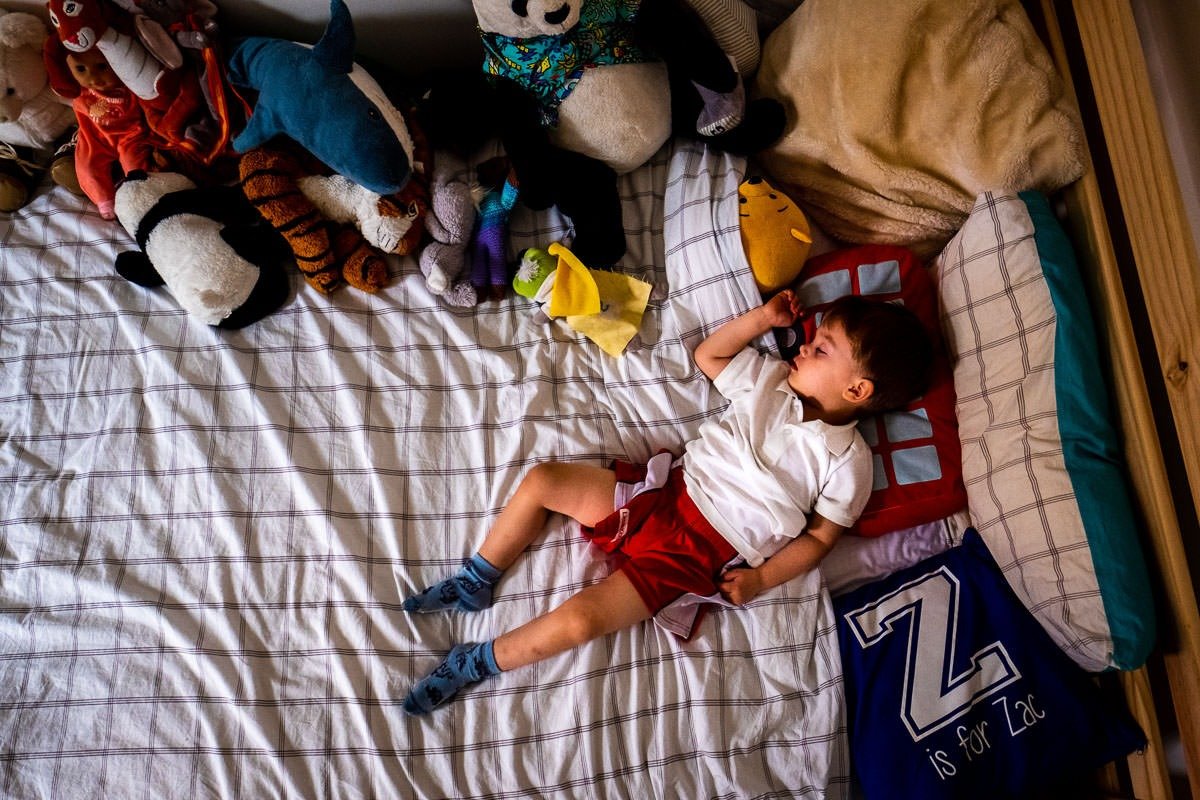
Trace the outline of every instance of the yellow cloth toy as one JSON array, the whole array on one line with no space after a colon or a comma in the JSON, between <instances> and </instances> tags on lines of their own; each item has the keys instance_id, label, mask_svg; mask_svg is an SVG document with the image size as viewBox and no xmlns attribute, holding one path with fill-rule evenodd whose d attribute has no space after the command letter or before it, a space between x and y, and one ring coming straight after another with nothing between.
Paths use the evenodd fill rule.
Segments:
<instances>
[{"instance_id":1,"label":"yellow cloth toy","mask_svg":"<svg viewBox=\"0 0 1200 800\"><path fill-rule=\"evenodd\" d=\"M812 244L811 230L806 216L785 193L776 189L761 177L754 176L739 185L739 213L742 244L759 290L764 294L772 293L792 283L798 276L809 254Z\"/></svg>"},{"instance_id":2,"label":"yellow cloth toy","mask_svg":"<svg viewBox=\"0 0 1200 800\"><path fill-rule=\"evenodd\" d=\"M555 242L546 251L530 248L522 254L521 265L513 282L514 290L520 295L545 304L544 311L549 318L564 317L568 325L595 343L612 357L619 357L637 334L652 288L650 284L623 274L602 270L588 269L569 249Z\"/></svg>"}]
</instances>

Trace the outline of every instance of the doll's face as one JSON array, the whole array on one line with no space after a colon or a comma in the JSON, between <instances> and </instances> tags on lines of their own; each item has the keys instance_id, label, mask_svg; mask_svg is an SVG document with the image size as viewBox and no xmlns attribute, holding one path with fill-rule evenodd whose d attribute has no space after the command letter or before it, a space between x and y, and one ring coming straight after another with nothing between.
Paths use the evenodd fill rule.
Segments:
<instances>
[{"instance_id":1,"label":"doll's face","mask_svg":"<svg viewBox=\"0 0 1200 800\"><path fill-rule=\"evenodd\" d=\"M81 87L102 93L109 93L121 87L121 83L102 54L94 47L93 49L78 53L68 53L66 59L69 70Z\"/></svg>"}]
</instances>

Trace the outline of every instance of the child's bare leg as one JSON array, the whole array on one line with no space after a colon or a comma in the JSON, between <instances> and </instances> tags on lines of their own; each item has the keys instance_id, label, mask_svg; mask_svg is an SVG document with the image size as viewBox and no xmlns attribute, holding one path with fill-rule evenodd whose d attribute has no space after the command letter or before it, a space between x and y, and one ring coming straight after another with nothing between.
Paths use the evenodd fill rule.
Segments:
<instances>
[{"instance_id":1,"label":"child's bare leg","mask_svg":"<svg viewBox=\"0 0 1200 800\"><path fill-rule=\"evenodd\" d=\"M404 709L411 714L426 713L452 699L461 689L501 672L530 664L565 651L604 635L633 625L650 617L651 613L623 572L615 572L602 581L583 590L552 611L490 642L456 646L439 666L414 686L404 701Z\"/></svg>"},{"instance_id":2,"label":"child's bare leg","mask_svg":"<svg viewBox=\"0 0 1200 800\"><path fill-rule=\"evenodd\" d=\"M555 609L497 638L494 642L495 661L500 670L505 671L531 664L613 632L627 628L653 616L625 574L618 570L600 582L583 589Z\"/></svg>"},{"instance_id":3,"label":"child's bare leg","mask_svg":"<svg viewBox=\"0 0 1200 800\"><path fill-rule=\"evenodd\" d=\"M615 474L612 470L588 465L547 462L535 466L525 477L508 503L498 516L478 552L499 569L503 570L510 566L532 541L540 535L550 512L561 513L585 525L592 526L614 511Z\"/></svg>"},{"instance_id":4,"label":"child's bare leg","mask_svg":"<svg viewBox=\"0 0 1200 800\"><path fill-rule=\"evenodd\" d=\"M536 537L540 535L550 512L562 513L586 525L593 525L612 512L615 475L611 470L587 465L547 462L536 466L528 473L494 523L477 553L454 575L405 600L405 611L431 612L452 608L471 611L490 607L493 587L501 575Z\"/></svg>"}]
</instances>

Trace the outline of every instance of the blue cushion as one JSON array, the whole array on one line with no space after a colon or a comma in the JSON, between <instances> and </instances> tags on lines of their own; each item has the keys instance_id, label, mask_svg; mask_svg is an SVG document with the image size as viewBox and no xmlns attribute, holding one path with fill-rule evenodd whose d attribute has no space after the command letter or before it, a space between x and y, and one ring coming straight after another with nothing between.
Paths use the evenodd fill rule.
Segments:
<instances>
[{"instance_id":1,"label":"blue cushion","mask_svg":"<svg viewBox=\"0 0 1200 800\"><path fill-rule=\"evenodd\" d=\"M1065 655L1015 596L977 532L969 528L961 545L834 600L847 690L851 759L867 799L1018 797L1145 747L1146 739L1117 695L1101 692L1093 677Z\"/></svg>"}]
</instances>

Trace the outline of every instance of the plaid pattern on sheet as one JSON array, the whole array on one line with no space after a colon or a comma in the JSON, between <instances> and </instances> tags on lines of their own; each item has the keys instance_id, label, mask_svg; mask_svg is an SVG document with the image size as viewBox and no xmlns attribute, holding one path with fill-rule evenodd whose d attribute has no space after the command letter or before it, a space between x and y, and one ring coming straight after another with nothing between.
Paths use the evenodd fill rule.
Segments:
<instances>
[{"instance_id":1,"label":"plaid pattern on sheet","mask_svg":"<svg viewBox=\"0 0 1200 800\"><path fill-rule=\"evenodd\" d=\"M412 261L396 261L393 284L374 297L348 290L323 298L293 276L293 296L280 311L243 331L221 332L188 319L163 290L146 291L115 276L112 262L130 240L62 189L51 189L0 226L0 797L45 797L841 797L848 785L841 669L830 602L816 574L767 594L747 610L713 612L694 641L683 644L649 623L482 684L428 718L408 718L399 706L404 693L456 642L487 639L550 608L608 572L571 525L556 517L499 585L495 607L479 614L405 615L399 606L405 595L454 569L475 547L527 468L547 458L598 464L680 447L724 402L690 360L691 349L714 326L758 301L739 243L735 201L742 161L682 145L621 180L630 252L622 267L656 284L639 351L614 360L561 323L540 323L520 298L452 310L430 295ZM546 243L562 229L555 217L518 211L512 220L514 247Z\"/></svg>"}]
</instances>

